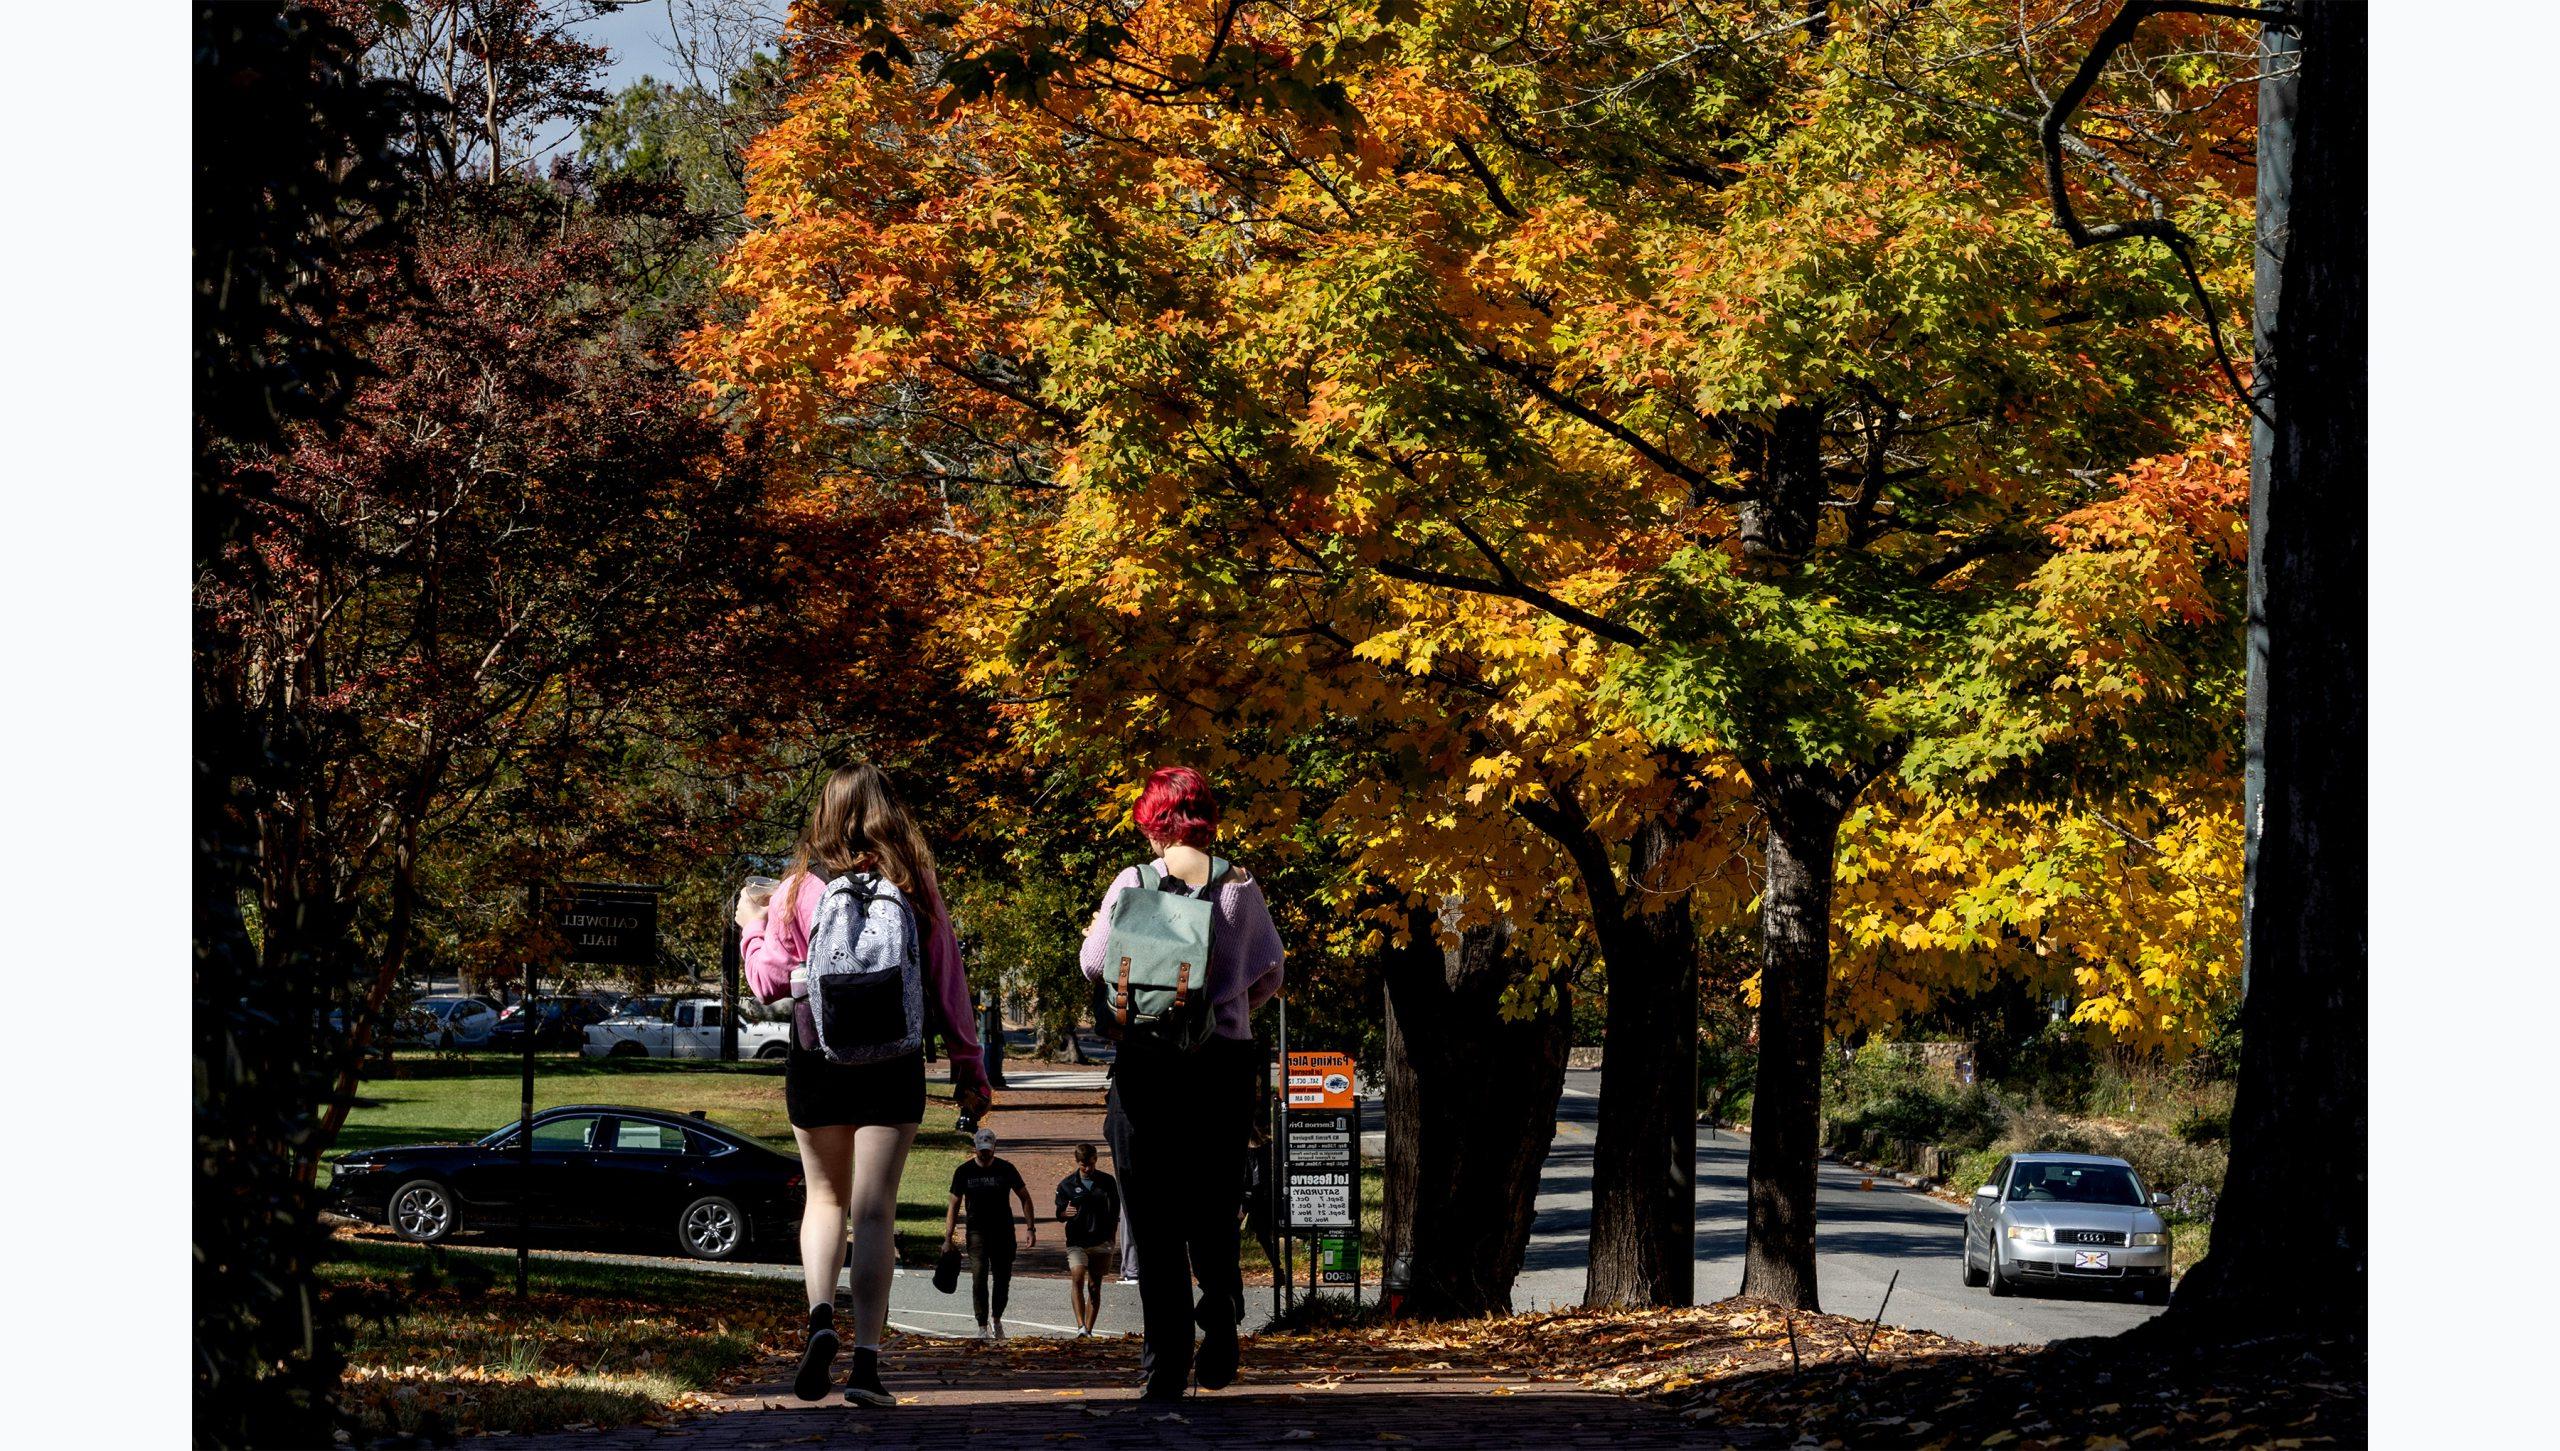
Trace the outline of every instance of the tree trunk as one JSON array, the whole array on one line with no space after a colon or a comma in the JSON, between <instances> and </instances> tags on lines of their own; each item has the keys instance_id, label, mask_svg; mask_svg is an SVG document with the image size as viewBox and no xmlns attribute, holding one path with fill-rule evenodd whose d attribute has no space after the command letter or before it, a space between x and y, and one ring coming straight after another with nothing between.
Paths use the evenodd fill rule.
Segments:
<instances>
[{"instance_id":1,"label":"tree trunk","mask_svg":"<svg viewBox=\"0 0 2560 1451\"><path fill-rule=\"evenodd\" d=\"M1738 512L1738 534L1747 557L1757 562L1784 565L1801 559L1816 546L1825 481L1820 453L1822 412L1812 405L1797 403L1777 408L1764 432L1752 437L1744 464L1747 492Z\"/></svg>"},{"instance_id":2,"label":"tree trunk","mask_svg":"<svg viewBox=\"0 0 2560 1451\"><path fill-rule=\"evenodd\" d=\"M2276 427L2263 501L2266 640L2263 815L2247 922L2250 964L2229 1168L2208 1256L2183 1282L2162 1323L2216 1334L2295 1329L2362 1335L2366 1313L2366 712L2364 679L2366 535L2366 13L2360 4L2314 3L2302 7L2290 216L2279 305Z\"/></svg>"},{"instance_id":3,"label":"tree trunk","mask_svg":"<svg viewBox=\"0 0 2560 1451\"><path fill-rule=\"evenodd\" d=\"M2267 658L2264 545L2266 534L2265 502L2275 446L2273 380L2278 370L2276 324L2280 303L2284 241L2289 223L2294 116L2298 94L2298 43L2289 30L2270 26L2262 31L2256 166L2256 236L2254 241L2252 387L2257 403L2251 422L2251 498L2248 531L2244 781L2244 877L2242 915L2245 924L2255 881L2264 779L2264 741ZM2245 997L2249 976L2245 929L2240 982Z\"/></svg>"},{"instance_id":4,"label":"tree trunk","mask_svg":"<svg viewBox=\"0 0 2560 1451\"><path fill-rule=\"evenodd\" d=\"M1402 1312L1425 1320L1507 1314L1533 1222L1539 1176L1552 1139L1570 1037L1570 1006L1561 991L1554 1006L1527 1019L1507 1021L1500 1015L1504 990L1522 975L1504 929L1471 929L1455 951L1444 951L1436 940L1436 921L1421 914L1411 947L1387 955L1386 971L1385 1285L1402 1296Z\"/></svg>"},{"instance_id":5,"label":"tree trunk","mask_svg":"<svg viewBox=\"0 0 2560 1451\"><path fill-rule=\"evenodd\" d=\"M1608 984L1602 1083L1592 1189L1593 1210L1585 1304L1680 1306L1695 1303L1697 951L1689 897L1684 893L1652 912L1640 912L1641 888L1672 844L1668 828L1656 821L1640 829L1631 845L1627 878L1635 887L1607 914L1594 911Z\"/></svg>"},{"instance_id":6,"label":"tree trunk","mask_svg":"<svg viewBox=\"0 0 2560 1451\"><path fill-rule=\"evenodd\" d=\"M1815 1254L1816 1195L1821 1083L1829 973L1829 925L1838 830L1857 787L1828 773L1804 768L1775 768L1756 774L1756 795L1769 829L1762 915L1764 946L1758 1054L1748 1170L1748 1228L1742 1294L1794 1308L1819 1310Z\"/></svg>"}]
</instances>

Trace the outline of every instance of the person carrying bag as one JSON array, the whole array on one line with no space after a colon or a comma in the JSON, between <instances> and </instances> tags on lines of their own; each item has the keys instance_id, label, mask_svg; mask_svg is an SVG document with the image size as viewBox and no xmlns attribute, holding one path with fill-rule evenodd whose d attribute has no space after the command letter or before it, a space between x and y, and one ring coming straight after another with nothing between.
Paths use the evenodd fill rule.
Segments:
<instances>
[{"instance_id":1,"label":"person carrying bag","mask_svg":"<svg viewBox=\"0 0 2560 1451\"><path fill-rule=\"evenodd\" d=\"M897 1403L880 1378L880 1351L894 1269L894 1229L900 1179L925 1109L926 1089L921 1046L925 1032L938 1028L948 1044L955 1100L961 1112L983 1116L991 1102L968 1007L964 966L935 875L932 853L904 804L875 766L861 764L836 769L824 781L782 880L768 891L752 882L736 906L743 977L760 1001L793 1004L794 1030L783 1077L783 1098L801 1157L806 1188L800 1239L809 1315L794 1394L806 1401L825 1397L842 1338L834 1311L839 1270L850 1268L853 1364L842 1389L847 1403L884 1409Z\"/></svg>"},{"instance_id":2,"label":"person carrying bag","mask_svg":"<svg viewBox=\"0 0 2560 1451\"><path fill-rule=\"evenodd\" d=\"M1107 1099L1106 1132L1120 1180L1138 1266L1149 1400L1177 1400L1194 1379L1203 1390L1219 1390L1235 1379L1240 1288L1236 1207L1259 1059L1251 1039L1250 1015L1281 990L1284 950L1258 883L1244 870L1209 854L1219 807L1203 775L1185 766L1153 772L1132 813L1158 859L1123 870L1112 883L1088 931L1079 966L1095 986L1105 1032L1120 1044Z\"/></svg>"}]
</instances>

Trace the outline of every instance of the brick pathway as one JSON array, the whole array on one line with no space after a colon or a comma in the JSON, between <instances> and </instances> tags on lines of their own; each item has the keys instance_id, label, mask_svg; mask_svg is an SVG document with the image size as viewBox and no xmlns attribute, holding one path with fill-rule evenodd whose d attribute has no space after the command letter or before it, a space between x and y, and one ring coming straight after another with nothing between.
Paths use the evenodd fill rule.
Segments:
<instances>
[{"instance_id":1,"label":"brick pathway","mask_svg":"<svg viewBox=\"0 0 2560 1451\"><path fill-rule=\"evenodd\" d=\"M950 1448L971 1437L989 1447L1180 1448L1279 1445L1405 1445L1422 1448L1536 1447L1540 1451L1723 1445L1710 1429L1630 1399L1564 1383L1495 1375L1448 1363L1339 1365L1323 1363L1301 1343L1281 1349L1248 1340L1242 1376L1229 1390L1167 1406L1137 1404L1135 1341L976 1343L894 1335L883 1378L902 1403L894 1410L848 1407L838 1398L810 1407L789 1395L787 1364L770 1366L768 1379L672 1426L506 1438L506 1445L559 1451L742 1450L810 1445L874 1448Z\"/></svg>"}]
</instances>

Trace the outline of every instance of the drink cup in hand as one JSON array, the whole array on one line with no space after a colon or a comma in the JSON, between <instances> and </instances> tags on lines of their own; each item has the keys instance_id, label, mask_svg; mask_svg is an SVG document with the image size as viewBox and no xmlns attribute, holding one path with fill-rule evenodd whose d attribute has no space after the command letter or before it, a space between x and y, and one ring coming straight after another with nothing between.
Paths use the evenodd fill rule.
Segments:
<instances>
[{"instance_id":1,"label":"drink cup in hand","mask_svg":"<svg viewBox=\"0 0 2560 1451\"><path fill-rule=\"evenodd\" d=\"M761 924L765 919L772 895L778 889L779 883L776 879L760 876L750 876L740 891L735 919L742 928L751 928Z\"/></svg>"}]
</instances>

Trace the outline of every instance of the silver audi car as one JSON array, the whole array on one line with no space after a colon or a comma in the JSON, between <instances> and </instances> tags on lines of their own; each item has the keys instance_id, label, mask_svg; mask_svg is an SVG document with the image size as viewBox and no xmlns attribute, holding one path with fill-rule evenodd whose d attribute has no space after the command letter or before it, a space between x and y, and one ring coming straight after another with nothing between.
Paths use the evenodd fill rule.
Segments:
<instances>
[{"instance_id":1,"label":"silver audi car","mask_svg":"<svg viewBox=\"0 0 2560 1451\"><path fill-rule=\"evenodd\" d=\"M2144 1303L2166 1303L2170 1284L2171 1235L2157 1210L2167 1196L2149 1192L2130 1165L2122 1159L2084 1154L2036 1153L2003 1158L1990 1181L1975 1190L1965 1227L1963 1277L1967 1286L1989 1285L1992 1296L2009 1296L2022 1286L2073 1283L2129 1289Z\"/></svg>"}]
</instances>

